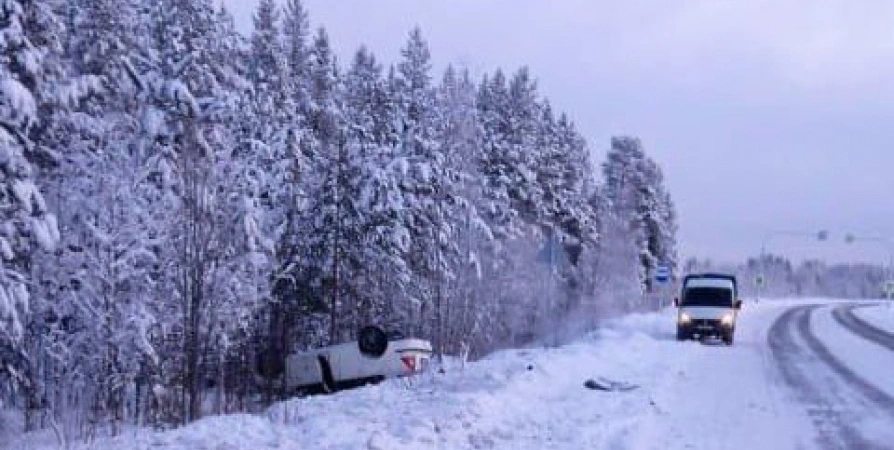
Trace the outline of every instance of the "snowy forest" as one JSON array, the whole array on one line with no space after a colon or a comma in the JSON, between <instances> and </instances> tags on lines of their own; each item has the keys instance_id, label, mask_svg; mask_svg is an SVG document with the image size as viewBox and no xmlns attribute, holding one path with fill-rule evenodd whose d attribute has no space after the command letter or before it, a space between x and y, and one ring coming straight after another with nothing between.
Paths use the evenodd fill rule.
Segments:
<instances>
[{"instance_id":1,"label":"snowy forest","mask_svg":"<svg viewBox=\"0 0 894 450\"><path fill-rule=\"evenodd\" d=\"M720 263L707 260L691 259L682 264L684 272L708 272L712 271L735 274L739 280L741 293L753 299L763 296L772 297L817 297L863 299L881 298L885 296L884 285L891 275L890 268L877 264L829 264L819 260L808 260L795 264L784 256L768 254L761 257L750 258L744 263L738 264ZM762 282L759 286L757 281L760 276Z\"/></svg>"},{"instance_id":2,"label":"snowy forest","mask_svg":"<svg viewBox=\"0 0 894 450\"><path fill-rule=\"evenodd\" d=\"M213 0L5 0L0 3L0 205L0 410L22 414L25 430L52 428L59 436L87 438L128 425L175 427L209 414L248 410L258 397L275 398L257 374L278 371L287 352L350 340L362 325L374 324L431 340L437 354L456 355L466 347L474 358L500 348L572 337L608 315L646 308L652 270L660 263L676 266L676 216L659 168L636 137L617 137L596 149L607 158L596 162L573 120L550 105L527 68L473 75L455 66L436 74L422 29L410 30L398 61L384 63L363 47L348 61L338 61L325 28L312 28L301 0L261 0L250 36L237 34L232 17Z\"/></svg>"}]
</instances>

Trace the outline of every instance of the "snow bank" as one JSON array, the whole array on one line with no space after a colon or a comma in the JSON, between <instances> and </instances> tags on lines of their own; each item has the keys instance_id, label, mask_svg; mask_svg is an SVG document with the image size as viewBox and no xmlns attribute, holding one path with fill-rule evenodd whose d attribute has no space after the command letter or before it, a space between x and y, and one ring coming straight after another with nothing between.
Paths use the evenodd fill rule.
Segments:
<instances>
[{"instance_id":1,"label":"snow bank","mask_svg":"<svg viewBox=\"0 0 894 450\"><path fill-rule=\"evenodd\" d=\"M768 387L766 330L787 304L764 302L743 309L735 346L703 345L696 342L677 342L674 335L674 310L632 315L609 322L601 329L560 348L535 348L500 351L462 368L454 362L446 365L446 374L434 371L412 379L391 380L375 386L330 395L288 400L259 415L236 415L209 418L183 428L165 433L142 431L96 442L89 446L74 444L71 450L188 449L252 450L269 448L288 449L479 449L486 448L524 450L607 448L685 449L700 448L811 448L809 421L781 388ZM638 386L633 391L609 392L584 388L585 381L602 377Z\"/></svg>"},{"instance_id":2,"label":"snow bank","mask_svg":"<svg viewBox=\"0 0 894 450\"><path fill-rule=\"evenodd\" d=\"M98 450L149 448L158 449L252 449L272 448L295 449L389 449L513 447L521 449L574 448L582 428L593 427L606 417L626 415L620 411L648 406L646 389L618 394L586 390L582 385L587 379L601 376L647 386L664 376L662 354L671 342L660 340L670 336L668 312L630 316L612 322L602 330L564 347L547 349L539 348L501 351L461 368L457 363L447 364L444 375L435 371L410 379L390 380L378 385L329 395L289 400L273 407L264 415L234 415L208 418L178 430L160 433L144 430L97 442L92 445L74 444L72 448Z\"/></svg>"},{"instance_id":3,"label":"snow bank","mask_svg":"<svg viewBox=\"0 0 894 450\"><path fill-rule=\"evenodd\" d=\"M597 376L624 379L638 383L650 382L635 370L654 361L655 339L660 323L667 319L664 315L653 314L629 317L612 323L604 330L562 348L509 350L498 352L480 361L468 364L464 370L453 370L445 374L431 373L412 380L392 380L375 387L339 393L333 396L291 400L271 409L272 420L293 431L292 440L314 448L457 448L502 447L511 442L530 443L526 448L547 448L540 439L547 437L560 442L560 438L576 436L582 423L568 419L567 414L585 407L608 408L618 400L583 390L584 380ZM589 400L595 405L578 404L573 408L558 408L554 417L543 420L544 405L564 402L581 403ZM638 353L651 353L643 358L630 358Z\"/></svg>"}]
</instances>

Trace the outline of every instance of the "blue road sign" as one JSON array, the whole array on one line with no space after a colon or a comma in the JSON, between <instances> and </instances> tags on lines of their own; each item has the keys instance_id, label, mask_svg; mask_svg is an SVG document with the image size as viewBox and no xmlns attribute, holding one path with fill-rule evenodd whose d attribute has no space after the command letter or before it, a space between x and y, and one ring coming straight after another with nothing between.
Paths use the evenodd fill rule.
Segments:
<instances>
[{"instance_id":1,"label":"blue road sign","mask_svg":"<svg viewBox=\"0 0 894 450\"><path fill-rule=\"evenodd\" d=\"M671 275L671 271L669 267L661 265L656 268L654 276L655 280L660 284L664 284L670 281Z\"/></svg>"}]
</instances>

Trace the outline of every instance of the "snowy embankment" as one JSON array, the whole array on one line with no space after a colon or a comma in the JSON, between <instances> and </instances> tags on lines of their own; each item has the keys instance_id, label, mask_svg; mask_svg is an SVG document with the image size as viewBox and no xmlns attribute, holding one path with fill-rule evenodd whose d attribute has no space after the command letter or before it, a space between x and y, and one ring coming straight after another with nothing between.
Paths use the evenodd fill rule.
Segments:
<instances>
[{"instance_id":1,"label":"snowy embankment","mask_svg":"<svg viewBox=\"0 0 894 450\"><path fill-rule=\"evenodd\" d=\"M776 383L768 383L775 373L766 351L766 329L785 306L774 302L764 302L744 308L734 347L675 342L673 311L628 316L574 343L560 348L502 351L463 368L449 368L446 373L430 373L413 380L393 380L379 385L332 395L290 400L272 407L265 416L237 415L207 418L185 428L163 433L141 431L72 448L109 449L323 449L461 449L506 448L514 449L643 448L789 448L811 444L809 423ZM638 387L634 390L609 392L584 388L584 381L599 377L626 382ZM16 448L28 448L27 436Z\"/></svg>"}]
</instances>

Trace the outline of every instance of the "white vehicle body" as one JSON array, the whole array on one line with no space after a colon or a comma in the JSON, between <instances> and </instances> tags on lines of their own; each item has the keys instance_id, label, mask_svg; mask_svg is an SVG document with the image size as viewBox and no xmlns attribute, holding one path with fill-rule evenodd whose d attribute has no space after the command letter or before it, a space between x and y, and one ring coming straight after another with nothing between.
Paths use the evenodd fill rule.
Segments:
<instances>
[{"instance_id":1,"label":"white vehicle body","mask_svg":"<svg viewBox=\"0 0 894 450\"><path fill-rule=\"evenodd\" d=\"M734 278L730 276L713 274L691 275L685 278L681 298L674 300L679 309L677 319L677 340L686 340L695 337L701 338L714 336L719 338L729 345L732 344L738 312L741 307L741 302L737 298L737 286Z\"/></svg>"},{"instance_id":2,"label":"white vehicle body","mask_svg":"<svg viewBox=\"0 0 894 450\"><path fill-rule=\"evenodd\" d=\"M383 354L377 357L362 353L357 342L350 342L292 354L286 357L285 372L286 388L290 390L317 389L327 392L343 387L356 386L389 378L408 376L424 371L428 366L432 351L431 343L421 339L407 338L389 342Z\"/></svg>"}]
</instances>

